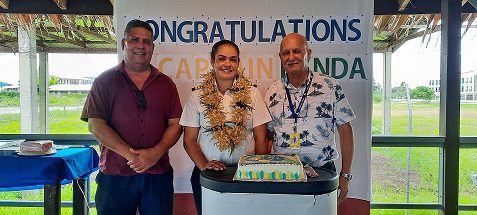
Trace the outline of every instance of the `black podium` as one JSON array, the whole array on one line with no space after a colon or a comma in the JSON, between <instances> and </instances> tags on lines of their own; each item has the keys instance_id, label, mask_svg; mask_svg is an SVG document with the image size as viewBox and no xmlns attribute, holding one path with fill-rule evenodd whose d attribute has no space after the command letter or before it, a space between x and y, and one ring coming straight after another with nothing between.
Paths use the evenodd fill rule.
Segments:
<instances>
[{"instance_id":1,"label":"black podium","mask_svg":"<svg viewBox=\"0 0 477 215\"><path fill-rule=\"evenodd\" d=\"M307 182L264 182L234 181L233 179L237 166L228 166L224 171L205 170L201 174L200 182L202 187L202 210L204 215L227 214L233 215L252 214L262 215L267 214L337 214L337 190L339 183L338 175L335 172L319 168L314 169L320 175L314 178L308 177Z\"/></svg>"}]
</instances>

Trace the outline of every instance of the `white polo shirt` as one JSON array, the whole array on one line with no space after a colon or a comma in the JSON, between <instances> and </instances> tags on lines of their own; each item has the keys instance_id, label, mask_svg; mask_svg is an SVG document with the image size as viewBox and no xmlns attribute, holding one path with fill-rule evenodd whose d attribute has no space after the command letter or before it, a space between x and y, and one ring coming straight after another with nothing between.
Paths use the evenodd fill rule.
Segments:
<instances>
[{"instance_id":1,"label":"white polo shirt","mask_svg":"<svg viewBox=\"0 0 477 215\"><path fill-rule=\"evenodd\" d=\"M251 97L252 101L251 105L253 109L248 111L249 115L246 125L246 138L243 140L241 145L234 149L232 153L229 149L221 151L213 144L217 142L217 140L213 138L213 134L209 132L206 132L206 128L210 126L209 120L204 116L205 107L200 104L199 100L202 89L194 90L184 107L180 121L181 126L196 127L200 127L198 137L198 143L207 160L218 160L228 165L237 163L241 155L246 154L253 154L255 143L253 136L252 128L253 128L271 121L271 117L266 107L262 97L259 91L256 87L250 87ZM228 89L223 96L222 105L226 118L226 121L231 121L232 117L231 113L232 109L231 105L232 99L232 94Z\"/></svg>"}]
</instances>

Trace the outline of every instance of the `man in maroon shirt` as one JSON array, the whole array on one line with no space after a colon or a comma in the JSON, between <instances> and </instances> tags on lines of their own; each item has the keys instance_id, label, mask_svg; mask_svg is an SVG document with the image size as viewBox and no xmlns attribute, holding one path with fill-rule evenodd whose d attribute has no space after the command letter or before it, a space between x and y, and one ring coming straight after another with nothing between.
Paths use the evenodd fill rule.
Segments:
<instances>
[{"instance_id":1,"label":"man in maroon shirt","mask_svg":"<svg viewBox=\"0 0 477 215\"><path fill-rule=\"evenodd\" d=\"M124 52L124 60L118 65L102 73L94 82L84 107L81 119L88 122L89 131L93 134L101 145L100 172L96 179L98 187L95 199L98 214L135 214L138 209L141 215L156 214L172 214L173 186L173 170L169 163L168 150L176 143L182 132L182 128L179 124L179 120L182 110L176 86L169 77L160 72L150 64L154 48L152 36L152 28L145 22L138 20L132 20L127 24L121 44Z\"/></svg>"}]
</instances>

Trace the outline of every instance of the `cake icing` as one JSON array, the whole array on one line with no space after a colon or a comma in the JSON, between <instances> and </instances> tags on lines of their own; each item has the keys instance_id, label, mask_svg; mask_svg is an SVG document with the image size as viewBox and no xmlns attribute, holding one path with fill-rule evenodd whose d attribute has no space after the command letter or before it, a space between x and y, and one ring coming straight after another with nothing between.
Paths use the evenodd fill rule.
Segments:
<instances>
[{"instance_id":1,"label":"cake icing","mask_svg":"<svg viewBox=\"0 0 477 215\"><path fill-rule=\"evenodd\" d=\"M253 181L268 181L287 182L291 182L306 181L306 175L304 172L303 166L299 159L298 155L283 155L279 154L265 155L253 155L242 155L238 163L237 171L234 176L234 180Z\"/></svg>"}]
</instances>

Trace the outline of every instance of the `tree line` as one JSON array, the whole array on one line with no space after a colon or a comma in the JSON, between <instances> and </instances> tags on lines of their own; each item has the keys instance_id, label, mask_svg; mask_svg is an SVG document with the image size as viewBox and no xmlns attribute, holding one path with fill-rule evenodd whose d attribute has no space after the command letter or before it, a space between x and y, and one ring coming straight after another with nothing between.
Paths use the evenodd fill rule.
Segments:
<instances>
[{"instance_id":1,"label":"tree line","mask_svg":"<svg viewBox=\"0 0 477 215\"><path fill-rule=\"evenodd\" d=\"M411 99L421 99L426 101L430 101L436 98L435 91L431 88L426 86L419 86L413 89L409 89ZM391 98L394 99L405 99L407 98L406 93L406 83L402 82L399 86L391 88ZM382 86L378 83L374 81L373 82L373 101L377 102L381 102L382 100L382 95L383 91Z\"/></svg>"}]
</instances>

